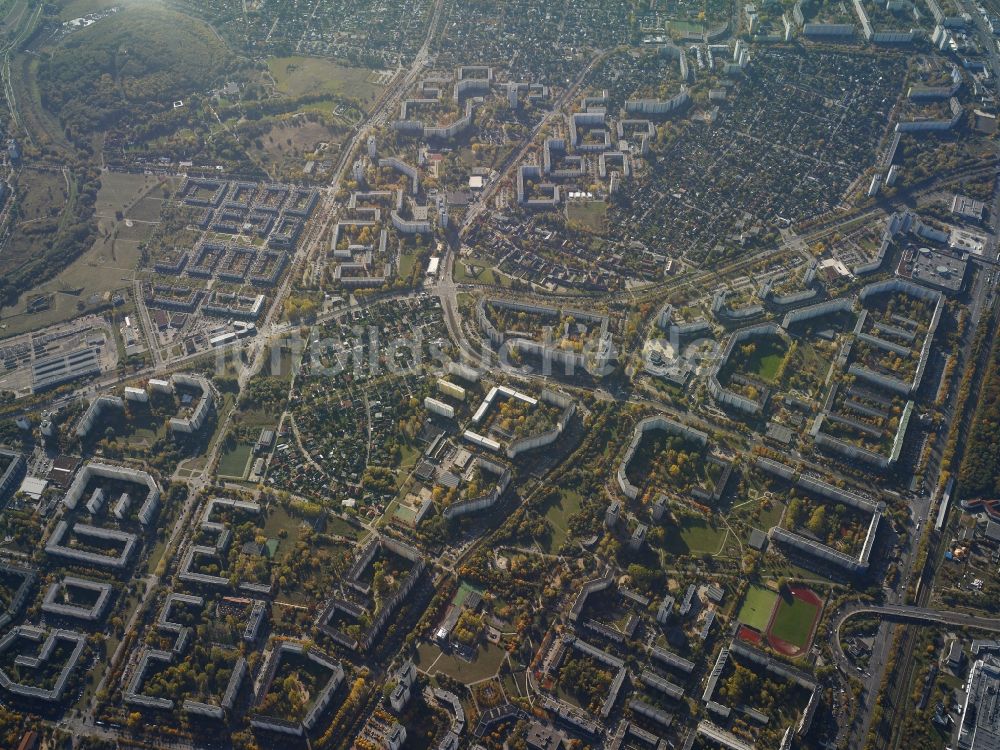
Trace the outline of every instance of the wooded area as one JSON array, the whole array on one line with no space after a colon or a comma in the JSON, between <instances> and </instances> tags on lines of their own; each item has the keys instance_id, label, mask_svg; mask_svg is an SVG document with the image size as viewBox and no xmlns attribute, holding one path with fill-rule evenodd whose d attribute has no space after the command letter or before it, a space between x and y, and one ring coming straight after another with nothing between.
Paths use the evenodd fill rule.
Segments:
<instances>
[{"instance_id":1,"label":"wooded area","mask_svg":"<svg viewBox=\"0 0 1000 750\"><path fill-rule=\"evenodd\" d=\"M994 334L994 341L987 371L984 375L979 404L967 444L960 471L959 484L962 495L967 498L982 497L996 497L1000 492L1000 338Z\"/></svg>"},{"instance_id":2,"label":"wooded area","mask_svg":"<svg viewBox=\"0 0 1000 750\"><path fill-rule=\"evenodd\" d=\"M114 123L120 125L122 121L141 122L158 112L171 109L174 102L218 82L235 65L236 59L206 25L182 14L156 9L126 9L119 14L114 23L100 24L70 37L40 63L39 80L43 105L58 117L70 139L83 148L87 148L90 135Z\"/></svg>"}]
</instances>

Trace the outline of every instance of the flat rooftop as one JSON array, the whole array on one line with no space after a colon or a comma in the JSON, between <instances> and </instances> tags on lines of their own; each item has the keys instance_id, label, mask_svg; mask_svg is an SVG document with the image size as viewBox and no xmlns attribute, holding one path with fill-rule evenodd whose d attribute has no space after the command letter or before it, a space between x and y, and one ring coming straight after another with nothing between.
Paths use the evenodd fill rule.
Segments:
<instances>
[{"instance_id":1,"label":"flat rooftop","mask_svg":"<svg viewBox=\"0 0 1000 750\"><path fill-rule=\"evenodd\" d=\"M86 346L71 351L44 357L36 360L32 365L32 388L34 394L77 379L100 374L100 350L90 346Z\"/></svg>"},{"instance_id":2,"label":"flat rooftop","mask_svg":"<svg viewBox=\"0 0 1000 750\"><path fill-rule=\"evenodd\" d=\"M969 218L973 218L981 220L985 209L984 202L965 196L959 194L955 194L952 204L951 211L956 214Z\"/></svg>"},{"instance_id":3,"label":"flat rooftop","mask_svg":"<svg viewBox=\"0 0 1000 750\"><path fill-rule=\"evenodd\" d=\"M976 662L973 666L968 685L968 696L962 713L961 728L957 744L959 750L1000 750L1000 663L992 658Z\"/></svg>"},{"instance_id":4,"label":"flat rooftop","mask_svg":"<svg viewBox=\"0 0 1000 750\"><path fill-rule=\"evenodd\" d=\"M920 248L914 253L911 274L911 278L915 281L950 292L958 292L963 288L967 267L967 261L948 254L935 251L928 248Z\"/></svg>"}]
</instances>

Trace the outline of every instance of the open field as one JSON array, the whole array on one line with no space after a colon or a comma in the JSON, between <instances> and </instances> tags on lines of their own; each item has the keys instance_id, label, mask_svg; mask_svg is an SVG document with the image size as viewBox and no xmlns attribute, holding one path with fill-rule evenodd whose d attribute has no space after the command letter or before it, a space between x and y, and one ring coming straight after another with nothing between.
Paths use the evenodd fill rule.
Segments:
<instances>
[{"instance_id":1,"label":"open field","mask_svg":"<svg viewBox=\"0 0 1000 750\"><path fill-rule=\"evenodd\" d=\"M302 526L301 520L291 515L282 507L275 507L269 514L262 530L262 534L270 539L281 539L277 555L279 558L293 550L299 537ZM285 537L280 536L284 533Z\"/></svg>"},{"instance_id":2,"label":"open field","mask_svg":"<svg viewBox=\"0 0 1000 750\"><path fill-rule=\"evenodd\" d=\"M34 330L75 317L81 310L102 303L106 292L129 289L140 258L139 246L151 235L154 224L151 220L133 220L136 210L142 208L149 214L147 202L161 200L157 178L140 175L104 173L96 204L99 234L93 246L52 279L32 289L23 295L16 306L4 312L5 336ZM26 313L28 301L38 295L51 295L51 306L46 310L30 314ZM51 189L54 195L65 182L60 175L55 182L41 183L33 188L47 197Z\"/></svg>"},{"instance_id":3,"label":"open field","mask_svg":"<svg viewBox=\"0 0 1000 750\"><path fill-rule=\"evenodd\" d=\"M300 115L295 116L275 122L268 133L256 139L250 151L251 155L272 173L282 175L291 170L301 170L307 160L335 159L348 130L337 121L331 124L321 121L314 121Z\"/></svg>"},{"instance_id":4,"label":"open field","mask_svg":"<svg viewBox=\"0 0 1000 750\"><path fill-rule=\"evenodd\" d=\"M607 229L607 204L603 201L574 201L567 204L566 209L567 220L572 226L594 234L604 234Z\"/></svg>"},{"instance_id":5,"label":"open field","mask_svg":"<svg viewBox=\"0 0 1000 750\"><path fill-rule=\"evenodd\" d=\"M541 543L546 552L557 550L564 544L569 535L569 527L568 522L569 518L580 511L583 499L582 495L572 490L563 490L558 501L553 502L546 506L543 517L551 524L552 532L548 539Z\"/></svg>"},{"instance_id":6,"label":"open field","mask_svg":"<svg viewBox=\"0 0 1000 750\"><path fill-rule=\"evenodd\" d=\"M454 679L466 684L480 681L496 674L506 654L505 650L493 644L487 643L480 646L473 661L467 661L454 654L444 654L436 644L426 643L418 647L415 662L418 668L433 675L439 673L445 674Z\"/></svg>"},{"instance_id":7,"label":"open field","mask_svg":"<svg viewBox=\"0 0 1000 750\"><path fill-rule=\"evenodd\" d=\"M138 246L141 240L133 239L126 241L121 240L114 242L114 255L105 255L100 242L53 279L35 288L23 296L18 306L4 313L3 322L8 326L3 332L4 337L36 330L49 325L71 319L87 309L102 304L105 292L130 289L131 277L139 257ZM46 310L29 314L26 311L26 299L37 294L51 294L51 306Z\"/></svg>"},{"instance_id":8,"label":"open field","mask_svg":"<svg viewBox=\"0 0 1000 750\"><path fill-rule=\"evenodd\" d=\"M240 410L240 419L242 424L249 426L274 428L275 424L275 420L274 415L262 411L254 410Z\"/></svg>"},{"instance_id":9,"label":"open field","mask_svg":"<svg viewBox=\"0 0 1000 750\"><path fill-rule=\"evenodd\" d=\"M769 623L778 596L774 591L760 586L750 586L738 615L739 621L764 633Z\"/></svg>"},{"instance_id":10,"label":"open field","mask_svg":"<svg viewBox=\"0 0 1000 750\"><path fill-rule=\"evenodd\" d=\"M0 274L10 274L41 253L46 238L61 219L69 198L66 177L60 172L53 170L36 170L24 169L20 174L16 196L6 198L17 203L11 208L13 219L13 233L0 252Z\"/></svg>"},{"instance_id":11,"label":"open field","mask_svg":"<svg viewBox=\"0 0 1000 750\"><path fill-rule=\"evenodd\" d=\"M513 673L505 672L501 679L502 684L508 698L517 697L526 697L530 694L527 686L526 679L527 674L525 670L520 670Z\"/></svg>"},{"instance_id":12,"label":"open field","mask_svg":"<svg viewBox=\"0 0 1000 750\"><path fill-rule=\"evenodd\" d=\"M330 516L327 521L326 525L326 529L328 533L341 536L352 539L356 539L360 537L361 533L359 529L337 516Z\"/></svg>"},{"instance_id":13,"label":"open field","mask_svg":"<svg viewBox=\"0 0 1000 750\"><path fill-rule=\"evenodd\" d=\"M366 68L347 67L322 59L300 56L268 58L267 64L277 92L283 95L294 98L309 96L324 95L352 100L366 108L374 102L383 87L373 83L373 71Z\"/></svg>"},{"instance_id":14,"label":"open field","mask_svg":"<svg viewBox=\"0 0 1000 750\"><path fill-rule=\"evenodd\" d=\"M705 520L701 518L684 518L679 527L672 527L667 530L665 548L668 553L681 554L719 553L726 535L726 528L714 528Z\"/></svg>"},{"instance_id":15,"label":"open field","mask_svg":"<svg viewBox=\"0 0 1000 750\"><path fill-rule=\"evenodd\" d=\"M767 530L774 526L779 524L785 509L784 504L775 500L771 500L770 507L762 507L759 518L759 527L763 530Z\"/></svg>"},{"instance_id":16,"label":"open field","mask_svg":"<svg viewBox=\"0 0 1000 750\"><path fill-rule=\"evenodd\" d=\"M99 218L114 217L117 211L123 212L139 200L160 183L159 178L150 175L108 172L102 175L102 185L95 204L95 212ZM165 188L172 191L176 181L164 181ZM131 212L129 216L136 218Z\"/></svg>"}]
</instances>

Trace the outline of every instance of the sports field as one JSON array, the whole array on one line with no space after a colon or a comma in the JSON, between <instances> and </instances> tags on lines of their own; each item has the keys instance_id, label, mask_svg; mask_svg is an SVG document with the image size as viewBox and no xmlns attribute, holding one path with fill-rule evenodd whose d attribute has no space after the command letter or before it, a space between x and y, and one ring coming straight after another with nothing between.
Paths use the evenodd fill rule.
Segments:
<instances>
[{"instance_id":1,"label":"sports field","mask_svg":"<svg viewBox=\"0 0 1000 750\"><path fill-rule=\"evenodd\" d=\"M218 467L218 471L220 475L242 479L246 474L247 466L253 451L253 444L240 442L224 450L220 457Z\"/></svg>"},{"instance_id":2,"label":"sports field","mask_svg":"<svg viewBox=\"0 0 1000 750\"><path fill-rule=\"evenodd\" d=\"M705 23L683 20L670 20L670 31L679 34L703 34L706 29Z\"/></svg>"},{"instance_id":3,"label":"sports field","mask_svg":"<svg viewBox=\"0 0 1000 750\"><path fill-rule=\"evenodd\" d=\"M463 607L469 596L473 593L479 594L481 597L483 592L468 584L469 583L462 582L452 601L452 606L457 607Z\"/></svg>"},{"instance_id":4,"label":"sports field","mask_svg":"<svg viewBox=\"0 0 1000 750\"><path fill-rule=\"evenodd\" d=\"M774 591L760 586L751 586L748 590L742 606L738 615L738 621L747 625L761 632L766 631L778 596Z\"/></svg>"},{"instance_id":5,"label":"sports field","mask_svg":"<svg viewBox=\"0 0 1000 750\"><path fill-rule=\"evenodd\" d=\"M789 587L781 596L767 632L769 643L777 650L792 656L798 655L808 649L823 603L816 594L806 587Z\"/></svg>"}]
</instances>

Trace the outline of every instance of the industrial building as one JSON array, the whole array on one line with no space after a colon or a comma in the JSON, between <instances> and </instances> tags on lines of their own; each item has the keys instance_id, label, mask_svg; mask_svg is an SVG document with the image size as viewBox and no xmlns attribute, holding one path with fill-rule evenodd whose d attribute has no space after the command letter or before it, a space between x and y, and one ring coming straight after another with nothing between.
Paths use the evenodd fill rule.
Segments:
<instances>
[{"instance_id":1,"label":"industrial building","mask_svg":"<svg viewBox=\"0 0 1000 750\"><path fill-rule=\"evenodd\" d=\"M95 376L101 374L100 348L92 346L86 346L67 352L48 356L35 360L32 364L32 393L39 393L82 378Z\"/></svg>"},{"instance_id":2,"label":"industrial building","mask_svg":"<svg viewBox=\"0 0 1000 750\"><path fill-rule=\"evenodd\" d=\"M976 661L972 666L967 683L968 688L962 710L957 746L958 750L995 750L1000 747L1000 713L997 702L1000 691L1000 661L994 656L990 655Z\"/></svg>"}]
</instances>

